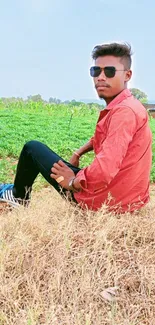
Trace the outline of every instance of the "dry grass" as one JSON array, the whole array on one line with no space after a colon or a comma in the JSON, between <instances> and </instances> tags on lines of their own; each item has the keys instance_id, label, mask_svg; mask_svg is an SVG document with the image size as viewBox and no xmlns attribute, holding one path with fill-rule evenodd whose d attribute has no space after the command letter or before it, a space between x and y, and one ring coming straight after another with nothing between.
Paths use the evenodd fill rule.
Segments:
<instances>
[{"instance_id":1,"label":"dry grass","mask_svg":"<svg viewBox=\"0 0 155 325\"><path fill-rule=\"evenodd\" d=\"M21 208L10 212L3 211L0 216L0 325L114 325L155 325L155 203L152 196L151 203L139 213L116 216L107 212L105 206L99 213L82 212L60 198L55 192L45 188L44 193L35 193L31 205L28 209ZM115 302L109 302L101 297L101 291L112 286L119 286Z\"/></svg>"}]
</instances>

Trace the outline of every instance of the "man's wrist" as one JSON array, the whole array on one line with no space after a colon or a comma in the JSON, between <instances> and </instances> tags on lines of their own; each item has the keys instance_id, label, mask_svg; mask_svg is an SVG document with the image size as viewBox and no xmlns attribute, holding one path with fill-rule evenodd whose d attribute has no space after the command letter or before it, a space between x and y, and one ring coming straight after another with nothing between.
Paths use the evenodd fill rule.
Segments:
<instances>
[{"instance_id":1,"label":"man's wrist","mask_svg":"<svg viewBox=\"0 0 155 325\"><path fill-rule=\"evenodd\" d=\"M73 177L69 182L69 190L74 192L78 192L80 189L81 188L76 188L74 184L74 181L76 177Z\"/></svg>"},{"instance_id":2,"label":"man's wrist","mask_svg":"<svg viewBox=\"0 0 155 325\"><path fill-rule=\"evenodd\" d=\"M81 156L78 152L74 152L74 153L79 159Z\"/></svg>"}]
</instances>

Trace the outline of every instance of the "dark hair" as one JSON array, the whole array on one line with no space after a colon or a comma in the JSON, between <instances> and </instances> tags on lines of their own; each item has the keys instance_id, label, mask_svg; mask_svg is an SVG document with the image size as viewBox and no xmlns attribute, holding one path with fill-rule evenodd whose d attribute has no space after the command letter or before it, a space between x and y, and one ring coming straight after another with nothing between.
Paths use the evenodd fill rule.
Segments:
<instances>
[{"instance_id":1,"label":"dark hair","mask_svg":"<svg viewBox=\"0 0 155 325\"><path fill-rule=\"evenodd\" d=\"M131 46L127 43L122 43L124 44L118 43L109 43L111 44L107 44L99 45L95 46L92 52L92 57L95 61L98 57L103 56L111 55L116 57L120 57L122 62L124 65L126 69L130 69L132 61L131 58L132 53L131 50Z\"/></svg>"}]
</instances>

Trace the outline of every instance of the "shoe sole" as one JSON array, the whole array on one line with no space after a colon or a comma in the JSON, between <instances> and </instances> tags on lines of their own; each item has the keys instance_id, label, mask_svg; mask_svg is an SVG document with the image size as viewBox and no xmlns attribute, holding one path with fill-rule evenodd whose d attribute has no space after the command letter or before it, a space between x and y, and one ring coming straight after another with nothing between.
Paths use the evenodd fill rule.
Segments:
<instances>
[{"instance_id":1,"label":"shoe sole","mask_svg":"<svg viewBox=\"0 0 155 325\"><path fill-rule=\"evenodd\" d=\"M19 207L20 205L21 204L17 203L7 200L3 199L0 198L0 203L5 203L13 207Z\"/></svg>"}]
</instances>

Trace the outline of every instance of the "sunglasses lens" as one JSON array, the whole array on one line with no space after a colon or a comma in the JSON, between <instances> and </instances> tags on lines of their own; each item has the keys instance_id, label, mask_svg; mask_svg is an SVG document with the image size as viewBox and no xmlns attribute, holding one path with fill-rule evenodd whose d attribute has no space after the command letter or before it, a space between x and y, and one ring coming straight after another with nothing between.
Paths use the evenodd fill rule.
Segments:
<instances>
[{"instance_id":1,"label":"sunglasses lens","mask_svg":"<svg viewBox=\"0 0 155 325\"><path fill-rule=\"evenodd\" d=\"M101 72L101 68L97 66L94 66L90 68L90 75L93 77L98 77L99 76Z\"/></svg>"},{"instance_id":2,"label":"sunglasses lens","mask_svg":"<svg viewBox=\"0 0 155 325\"><path fill-rule=\"evenodd\" d=\"M111 66L112 67L108 66L110 67L105 67L104 70L105 76L108 78L113 78L115 75L116 71L115 67Z\"/></svg>"},{"instance_id":3,"label":"sunglasses lens","mask_svg":"<svg viewBox=\"0 0 155 325\"><path fill-rule=\"evenodd\" d=\"M114 77L116 72L116 68L112 66L108 66L104 68L104 73L107 78L112 78ZM101 74L102 70L103 69L98 66L94 66L90 68L90 75L93 77L97 77Z\"/></svg>"}]
</instances>

